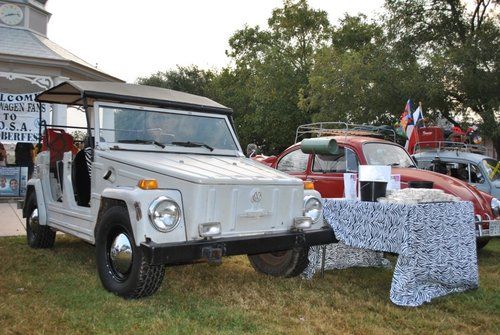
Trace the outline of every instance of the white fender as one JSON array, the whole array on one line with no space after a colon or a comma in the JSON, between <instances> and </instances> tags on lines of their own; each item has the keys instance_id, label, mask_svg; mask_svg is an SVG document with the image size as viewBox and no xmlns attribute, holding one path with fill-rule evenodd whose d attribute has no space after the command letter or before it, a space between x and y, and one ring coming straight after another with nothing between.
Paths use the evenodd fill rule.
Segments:
<instances>
[{"instance_id":1,"label":"white fender","mask_svg":"<svg viewBox=\"0 0 500 335\"><path fill-rule=\"evenodd\" d=\"M169 197L178 203L182 209L182 197L179 191L170 189L144 190L137 187L118 187L114 188L107 188L102 191L101 198L107 198L121 200L126 203L135 240L137 245L149 238L153 241L159 243L186 241L184 218L182 218L177 228L171 232L165 233L160 232L154 229L149 220L148 215L148 209L151 203L158 197L163 195Z\"/></svg>"},{"instance_id":2,"label":"white fender","mask_svg":"<svg viewBox=\"0 0 500 335\"><path fill-rule=\"evenodd\" d=\"M27 183L28 186L33 186L36 196L38 212L39 220L39 224L42 225L47 225L48 221L47 216L47 210L40 180L38 179L30 179Z\"/></svg>"}]
</instances>

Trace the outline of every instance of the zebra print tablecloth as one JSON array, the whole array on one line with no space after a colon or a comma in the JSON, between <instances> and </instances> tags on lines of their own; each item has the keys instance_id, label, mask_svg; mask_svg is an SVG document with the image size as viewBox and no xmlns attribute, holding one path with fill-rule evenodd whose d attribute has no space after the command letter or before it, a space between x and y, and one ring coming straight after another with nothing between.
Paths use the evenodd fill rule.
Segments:
<instances>
[{"instance_id":1,"label":"zebra print tablecloth","mask_svg":"<svg viewBox=\"0 0 500 335\"><path fill-rule=\"evenodd\" d=\"M478 287L478 273L473 205L469 202L432 203L413 205L356 201L350 200L324 199L324 216L332 227L338 239L351 246L379 251L399 253L393 276L390 294L390 298L393 303L403 306L418 306L434 298L455 292L460 292Z\"/></svg>"},{"instance_id":2,"label":"zebra print tablecloth","mask_svg":"<svg viewBox=\"0 0 500 335\"><path fill-rule=\"evenodd\" d=\"M309 264L302 274L302 277L306 279L311 279L317 271L323 268L324 270L343 269L353 267L390 267L391 265L390 261L385 258L383 252L376 251L358 248L347 245L340 241L336 243L329 244L325 246L321 245L310 247L308 256ZM323 253L325 253L324 258L324 263L323 260Z\"/></svg>"}]
</instances>

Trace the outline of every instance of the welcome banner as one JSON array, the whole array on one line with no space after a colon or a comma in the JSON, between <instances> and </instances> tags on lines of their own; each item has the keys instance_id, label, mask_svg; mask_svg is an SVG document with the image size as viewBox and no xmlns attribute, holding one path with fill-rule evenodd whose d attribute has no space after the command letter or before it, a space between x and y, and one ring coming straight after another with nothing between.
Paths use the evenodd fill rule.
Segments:
<instances>
[{"instance_id":1,"label":"welcome banner","mask_svg":"<svg viewBox=\"0 0 500 335\"><path fill-rule=\"evenodd\" d=\"M47 120L49 115L50 104L40 104L35 101L36 93L14 94L0 92L0 142L37 142L39 137L39 128L40 120ZM42 118L40 119L40 108L42 113Z\"/></svg>"}]
</instances>

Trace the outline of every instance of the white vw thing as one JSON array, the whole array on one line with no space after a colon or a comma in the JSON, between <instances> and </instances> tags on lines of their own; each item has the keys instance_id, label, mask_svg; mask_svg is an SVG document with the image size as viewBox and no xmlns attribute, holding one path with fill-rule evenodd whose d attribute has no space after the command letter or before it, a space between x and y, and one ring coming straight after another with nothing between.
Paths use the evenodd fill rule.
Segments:
<instances>
[{"instance_id":1,"label":"white vw thing","mask_svg":"<svg viewBox=\"0 0 500 335\"><path fill-rule=\"evenodd\" d=\"M322 207L318 192L305 189L302 181L244 157L232 125L231 110L207 98L160 88L118 83L86 82L67 82L39 94L37 101L75 106L84 111L88 121L86 147L75 154L70 151L62 152L57 140L69 141L64 131L42 126L44 134L44 150L37 156L35 172L29 182L23 213L26 218L29 245L36 248L52 248L57 230L76 236L96 245L96 262L100 278L105 288L118 295L128 298L136 298L153 294L161 284L166 266L189 263L201 260L217 263L226 255L248 254L251 265L258 271L269 275L290 277L300 274L308 264L307 258L309 246L336 241L332 231L323 225Z\"/></svg>"}]
</instances>

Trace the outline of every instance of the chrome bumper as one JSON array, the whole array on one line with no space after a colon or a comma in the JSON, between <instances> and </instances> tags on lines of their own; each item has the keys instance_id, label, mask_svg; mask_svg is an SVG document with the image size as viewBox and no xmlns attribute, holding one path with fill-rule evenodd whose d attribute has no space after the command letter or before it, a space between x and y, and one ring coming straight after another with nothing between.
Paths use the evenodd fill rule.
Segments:
<instances>
[{"instance_id":1,"label":"chrome bumper","mask_svg":"<svg viewBox=\"0 0 500 335\"><path fill-rule=\"evenodd\" d=\"M494 220L485 220L479 219L479 215L477 215L476 218L476 237L489 237L500 236L500 219Z\"/></svg>"}]
</instances>

